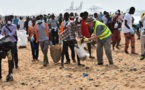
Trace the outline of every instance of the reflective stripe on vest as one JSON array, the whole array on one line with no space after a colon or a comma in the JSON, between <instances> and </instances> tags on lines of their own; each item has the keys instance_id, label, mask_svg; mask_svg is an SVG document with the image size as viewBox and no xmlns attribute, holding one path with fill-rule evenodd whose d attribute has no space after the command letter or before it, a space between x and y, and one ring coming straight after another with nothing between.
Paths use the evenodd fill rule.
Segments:
<instances>
[{"instance_id":1,"label":"reflective stripe on vest","mask_svg":"<svg viewBox=\"0 0 145 90\"><path fill-rule=\"evenodd\" d=\"M96 34L97 27L100 25L103 25L105 27L103 31L102 32L102 33L99 37L100 40L102 40L108 37L112 34L110 30L106 25L99 21L97 21L95 22L94 33Z\"/></svg>"}]
</instances>

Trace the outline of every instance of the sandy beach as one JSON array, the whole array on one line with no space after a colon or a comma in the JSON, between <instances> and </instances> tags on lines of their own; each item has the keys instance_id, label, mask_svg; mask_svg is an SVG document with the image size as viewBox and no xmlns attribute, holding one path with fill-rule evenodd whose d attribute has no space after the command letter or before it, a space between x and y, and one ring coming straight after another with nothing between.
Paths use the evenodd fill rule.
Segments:
<instances>
[{"instance_id":1,"label":"sandy beach","mask_svg":"<svg viewBox=\"0 0 145 90\"><path fill-rule=\"evenodd\" d=\"M87 60L81 62L81 63L86 65L85 67L81 67L77 66L77 64L72 62L71 64L67 65L66 64L64 69L60 69L60 62L56 64L52 61L50 54L50 49L49 52L49 64L47 67L43 67L42 60L43 57L40 49L39 61L35 62L32 62L31 54L30 45L27 46L27 48L20 48L18 52L19 56L19 69L14 69L14 75L13 73L14 81L10 82L6 82L5 77L6 79L7 72L8 70L7 59L3 60L2 71L3 78L0 82L0 90L145 90L145 84L144 86L145 80L145 61L140 61L140 41L138 40L136 35L136 51L139 55L125 54L124 51L124 36L122 35L120 50L114 49L116 50L112 51L113 58L115 65L110 66L109 64L104 51L104 64L105 65L101 66L96 65L97 61L97 59L92 60L88 58L87 59ZM92 50L93 56L97 57L96 56L96 47L93 47ZM83 77L83 73L89 74L87 75L89 76ZM129 48L128 52L131 52L130 48Z\"/></svg>"}]
</instances>

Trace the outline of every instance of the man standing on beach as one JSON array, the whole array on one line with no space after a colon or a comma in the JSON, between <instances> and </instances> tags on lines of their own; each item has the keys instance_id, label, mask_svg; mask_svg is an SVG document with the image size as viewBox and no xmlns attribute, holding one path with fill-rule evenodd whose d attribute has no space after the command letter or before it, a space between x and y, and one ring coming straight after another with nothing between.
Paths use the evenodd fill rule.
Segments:
<instances>
[{"instance_id":1,"label":"man standing on beach","mask_svg":"<svg viewBox=\"0 0 145 90\"><path fill-rule=\"evenodd\" d=\"M117 49L119 49L119 44L121 39L120 32L121 31L120 29L121 29L121 23L118 21L119 13L118 11L117 12L115 12L115 15L112 17L112 21L111 21L111 31L112 31L112 47L113 47L113 51L115 46L115 44ZM117 44L117 45L116 44Z\"/></svg>"},{"instance_id":2,"label":"man standing on beach","mask_svg":"<svg viewBox=\"0 0 145 90\"><path fill-rule=\"evenodd\" d=\"M48 53L49 39L49 32L48 27L45 26L45 22L44 24L43 21L42 21L40 16L38 16L37 19L37 24L35 25L36 35L36 43L40 42L39 43L43 54L43 66L47 66L49 64L48 59L47 53Z\"/></svg>"},{"instance_id":3,"label":"man standing on beach","mask_svg":"<svg viewBox=\"0 0 145 90\"><path fill-rule=\"evenodd\" d=\"M129 10L128 14L127 12L124 18L123 25L123 29L122 27L125 38L125 47L124 51L127 55L129 53L128 50L129 45L129 41L131 41L131 52L132 54L136 54L135 51L135 40L134 36L135 32L132 27L133 18L132 15L133 14L135 13L135 8L133 7L132 6Z\"/></svg>"},{"instance_id":4,"label":"man standing on beach","mask_svg":"<svg viewBox=\"0 0 145 90\"><path fill-rule=\"evenodd\" d=\"M17 70L18 66L18 58L17 47L17 43L16 28L17 28L16 25L12 24L12 17L10 16L9 15L5 26L3 26L1 34L2 35L8 36L11 40L13 43L14 41L14 47L9 51L7 56L8 58L9 70L9 74L7 76L7 81L9 81L13 80L13 76L12 76L14 65L14 61L15 63L15 67ZM0 78L2 78L1 75ZM1 58L0 61L1 63Z\"/></svg>"},{"instance_id":5,"label":"man standing on beach","mask_svg":"<svg viewBox=\"0 0 145 90\"><path fill-rule=\"evenodd\" d=\"M54 13L53 15L52 13L51 18L49 22L49 27L51 30L51 37L53 45L55 45L59 43L59 41L58 38L59 40L58 33L58 28L59 30L58 25L58 21L59 20L55 19Z\"/></svg>"},{"instance_id":6,"label":"man standing on beach","mask_svg":"<svg viewBox=\"0 0 145 90\"><path fill-rule=\"evenodd\" d=\"M40 42L36 41L36 34L35 27L36 21L34 18L32 21L32 26L29 26L28 31L29 38L31 47L32 54L33 60L31 61L38 61L39 53L39 43Z\"/></svg>"},{"instance_id":7,"label":"man standing on beach","mask_svg":"<svg viewBox=\"0 0 145 90\"><path fill-rule=\"evenodd\" d=\"M142 27L143 28L141 32L140 30L141 34L141 55L140 60L143 60L145 57L145 16L143 16L140 21L140 29Z\"/></svg>"},{"instance_id":8,"label":"man standing on beach","mask_svg":"<svg viewBox=\"0 0 145 90\"><path fill-rule=\"evenodd\" d=\"M60 39L63 40L63 43L61 57L61 68L65 67L64 66L64 56L67 51L68 53L68 47L71 46L73 47L73 51L74 49L74 47L76 43L77 43L76 38L75 40L76 36L75 33L78 33L78 36L81 37L82 37L81 32L81 31L80 27L77 26L75 22L76 21L73 21L69 20L69 14L67 11L64 15L64 27L63 25L64 29L63 31L60 35ZM84 66L84 65L80 63L80 59L77 54L78 67L79 66Z\"/></svg>"},{"instance_id":9,"label":"man standing on beach","mask_svg":"<svg viewBox=\"0 0 145 90\"><path fill-rule=\"evenodd\" d=\"M4 26L3 26L1 34L7 36L9 36L13 43L14 41L15 44L11 51L12 53L13 58L15 63L15 67L17 70L18 66L18 55L17 44L17 40L18 40L16 32L17 26L13 24L12 23L12 18L13 17L9 16L7 22L8 23Z\"/></svg>"},{"instance_id":10,"label":"man standing on beach","mask_svg":"<svg viewBox=\"0 0 145 90\"><path fill-rule=\"evenodd\" d=\"M2 29L2 28L4 24L4 22L2 18L0 16L0 34Z\"/></svg>"},{"instance_id":11,"label":"man standing on beach","mask_svg":"<svg viewBox=\"0 0 145 90\"><path fill-rule=\"evenodd\" d=\"M84 12L83 15L84 13L83 18L83 20L81 22L81 31L83 36L89 38L90 37L90 33L91 33L89 30L89 26L87 22L88 14L88 12ZM89 58L94 59L94 58L91 53L91 43L87 43L88 49L90 56Z\"/></svg>"},{"instance_id":12,"label":"man standing on beach","mask_svg":"<svg viewBox=\"0 0 145 90\"><path fill-rule=\"evenodd\" d=\"M19 30L24 30L24 22L22 17L21 16L18 23L19 27Z\"/></svg>"},{"instance_id":13,"label":"man standing on beach","mask_svg":"<svg viewBox=\"0 0 145 90\"><path fill-rule=\"evenodd\" d=\"M104 10L102 18L102 22L105 24L107 24L108 19L107 18L106 16L107 12L105 11Z\"/></svg>"},{"instance_id":14,"label":"man standing on beach","mask_svg":"<svg viewBox=\"0 0 145 90\"><path fill-rule=\"evenodd\" d=\"M28 34L28 29L29 25L28 27L29 17L26 17L26 20L24 24L24 29L26 30L26 34Z\"/></svg>"},{"instance_id":15,"label":"man standing on beach","mask_svg":"<svg viewBox=\"0 0 145 90\"><path fill-rule=\"evenodd\" d=\"M18 25L18 21L19 21L16 15L13 21L13 23L17 26Z\"/></svg>"},{"instance_id":16,"label":"man standing on beach","mask_svg":"<svg viewBox=\"0 0 145 90\"><path fill-rule=\"evenodd\" d=\"M96 21L92 18L88 18L88 22L89 26L94 28L94 35L92 37L88 38L86 38L86 41L84 38L84 42L85 40L86 42L92 40L98 39L98 41L97 45L98 43L97 48L97 55L98 65L103 65L103 48L104 46L107 57L109 61L109 64L112 65L113 63L112 57L111 46L111 36L112 34L110 30L106 25L101 22L96 20Z\"/></svg>"}]
</instances>

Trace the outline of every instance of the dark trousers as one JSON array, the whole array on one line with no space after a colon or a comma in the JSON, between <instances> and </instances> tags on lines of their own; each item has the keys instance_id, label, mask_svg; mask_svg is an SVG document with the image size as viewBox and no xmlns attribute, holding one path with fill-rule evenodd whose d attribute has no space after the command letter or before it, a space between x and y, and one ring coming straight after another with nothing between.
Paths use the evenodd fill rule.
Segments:
<instances>
[{"instance_id":1,"label":"dark trousers","mask_svg":"<svg viewBox=\"0 0 145 90\"><path fill-rule=\"evenodd\" d=\"M66 55L66 58L69 60L71 60L67 58L69 58L68 51L68 47L69 47L73 48L70 50L73 50L74 53L74 42L72 41L63 41L63 44L61 56L61 66L64 66L64 55ZM77 54L77 58L78 64L80 64L80 60ZM72 54L72 56L75 56L74 54L76 53ZM73 58L75 57L71 57Z\"/></svg>"},{"instance_id":2,"label":"dark trousers","mask_svg":"<svg viewBox=\"0 0 145 90\"><path fill-rule=\"evenodd\" d=\"M58 36L58 30L54 31L52 28L51 33L51 37L53 45L55 45L59 43Z\"/></svg>"},{"instance_id":3,"label":"dark trousers","mask_svg":"<svg viewBox=\"0 0 145 90\"><path fill-rule=\"evenodd\" d=\"M39 54L39 43L33 42L30 41L31 48L32 54L33 59L36 59L37 61Z\"/></svg>"},{"instance_id":4,"label":"dark trousers","mask_svg":"<svg viewBox=\"0 0 145 90\"><path fill-rule=\"evenodd\" d=\"M2 78L2 67L1 62L2 64L2 59L0 57L0 78Z\"/></svg>"},{"instance_id":5,"label":"dark trousers","mask_svg":"<svg viewBox=\"0 0 145 90\"><path fill-rule=\"evenodd\" d=\"M13 48L11 50L12 55L15 66L16 67L18 67L18 52L17 47L17 43L15 41L15 44Z\"/></svg>"},{"instance_id":6,"label":"dark trousers","mask_svg":"<svg viewBox=\"0 0 145 90\"><path fill-rule=\"evenodd\" d=\"M71 52L71 59L74 60L75 60L75 56L74 45L72 42L67 43L71 45L67 46L70 48ZM70 62L69 54L68 51L68 47L65 53L66 59L68 62Z\"/></svg>"},{"instance_id":7,"label":"dark trousers","mask_svg":"<svg viewBox=\"0 0 145 90\"><path fill-rule=\"evenodd\" d=\"M88 49L90 55L91 57L91 43L87 43Z\"/></svg>"},{"instance_id":8,"label":"dark trousers","mask_svg":"<svg viewBox=\"0 0 145 90\"><path fill-rule=\"evenodd\" d=\"M7 53L8 61L8 70L9 70L8 74L14 73L13 72L13 66L14 68L13 64L14 65L13 63L11 51L10 53ZM2 77L2 58L0 58L0 80Z\"/></svg>"}]
</instances>

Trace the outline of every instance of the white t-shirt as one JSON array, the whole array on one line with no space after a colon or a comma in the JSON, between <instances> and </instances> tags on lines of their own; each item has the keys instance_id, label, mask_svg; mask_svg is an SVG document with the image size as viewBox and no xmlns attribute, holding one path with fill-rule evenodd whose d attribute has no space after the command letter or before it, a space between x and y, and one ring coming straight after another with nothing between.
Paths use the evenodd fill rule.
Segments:
<instances>
[{"instance_id":1,"label":"white t-shirt","mask_svg":"<svg viewBox=\"0 0 145 90\"><path fill-rule=\"evenodd\" d=\"M123 16L121 15L119 15L118 20L121 24L123 20Z\"/></svg>"},{"instance_id":2,"label":"white t-shirt","mask_svg":"<svg viewBox=\"0 0 145 90\"><path fill-rule=\"evenodd\" d=\"M23 30L24 28L24 21L23 20L19 20L18 25L21 27L18 29Z\"/></svg>"},{"instance_id":3,"label":"white t-shirt","mask_svg":"<svg viewBox=\"0 0 145 90\"><path fill-rule=\"evenodd\" d=\"M124 19L122 27L123 33L127 33L130 32L130 28L129 30L125 25L125 20L127 20L127 24L131 29L132 27L132 15L128 13L126 13L124 17Z\"/></svg>"},{"instance_id":4,"label":"white t-shirt","mask_svg":"<svg viewBox=\"0 0 145 90\"><path fill-rule=\"evenodd\" d=\"M32 22L31 19L28 23L28 26L32 26Z\"/></svg>"},{"instance_id":5,"label":"white t-shirt","mask_svg":"<svg viewBox=\"0 0 145 90\"><path fill-rule=\"evenodd\" d=\"M140 21L141 21L143 25L143 29L145 29L145 16L143 17L142 17Z\"/></svg>"},{"instance_id":6,"label":"white t-shirt","mask_svg":"<svg viewBox=\"0 0 145 90\"><path fill-rule=\"evenodd\" d=\"M107 24L108 19L107 19L105 15L102 17L102 20L105 25L106 24Z\"/></svg>"}]
</instances>

